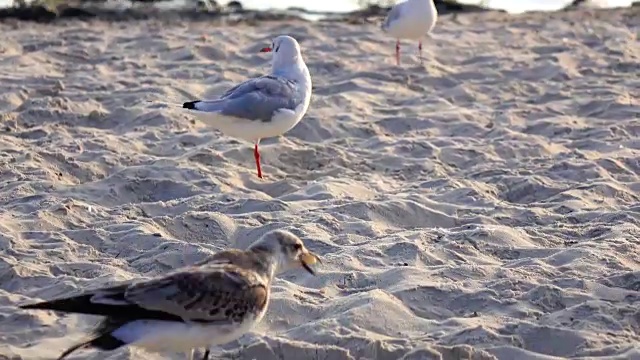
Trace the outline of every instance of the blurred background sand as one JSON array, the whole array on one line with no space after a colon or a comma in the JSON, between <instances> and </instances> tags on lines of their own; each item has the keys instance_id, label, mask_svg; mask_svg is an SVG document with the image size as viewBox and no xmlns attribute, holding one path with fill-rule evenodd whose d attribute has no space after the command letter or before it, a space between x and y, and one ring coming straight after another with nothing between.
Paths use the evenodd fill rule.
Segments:
<instances>
[{"instance_id":1,"label":"blurred background sand","mask_svg":"<svg viewBox=\"0 0 640 360\"><path fill-rule=\"evenodd\" d=\"M216 351L225 359L640 359L640 192L639 7L604 11L585 10L511 15L495 12L442 16L425 47L425 66L418 66L416 44L404 43L403 67L393 65L394 40L384 36L376 24L291 21L220 26L207 21L167 20L120 21L70 20L48 25L28 22L0 22L0 355L10 359L52 359L94 325L95 318L16 310L15 304L70 294L81 288L160 273L198 261L220 248L244 247L271 228L286 228L303 237L310 249L322 255L325 263L317 278L294 271L276 282L268 317L255 333ZM251 146L208 130L180 110L152 104L146 100L178 101L219 94L233 83L267 72L270 58L256 52L278 34L289 34L299 39L315 85L309 113L299 125L283 137L265 140L261 148L266 181L256 179ZM182 359L184 355L154 354L128 349L111 353L79 353L76 359Z\"/></svg>"},{"instance_id":2,"label":"blurred background sand","mask_svg":"<svg viewBox=\"0 0 640 360\"><path fill-rule=\"evenodd\" d=\"M285 9L294 7L307 9L312 11L333 12L345 12L357 10L366 4L373 4L390 5L396 2L393 0L334 0L312 1L302 2L298 0L243 0L239 2L247 9L267 10L272 9ZM475 5L486 7L488 9L504 10L510 13L519 13L527 11L554 11L562 9L575 2L575 0L520 0L516 1L510 0L445 0L452 3ZM630 7L636 0L585 0L581 2L587 7L598 8ZM14 0L0 0L0 7L13 5ZM165 2L180 4L191 1L189 0L173 0ZM223 6L232 2L227 0L221 0L217 2Z\"/></svg>"}]
</instances>

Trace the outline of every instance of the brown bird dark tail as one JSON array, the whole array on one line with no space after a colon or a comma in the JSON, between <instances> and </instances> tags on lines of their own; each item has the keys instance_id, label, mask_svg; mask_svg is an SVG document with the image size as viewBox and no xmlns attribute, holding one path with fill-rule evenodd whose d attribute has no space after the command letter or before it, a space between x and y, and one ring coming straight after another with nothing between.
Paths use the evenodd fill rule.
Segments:
<instances>
[{"instance_id":1,"label":"brown bird dark tail","mask_svg":"<svg viewBox=\"0 0 640 360\"><path fill-rule=\"evenodd\" d=\"M76 350L78 350L78 349L90 346L92 340L88 340L90 341L85 342L75 345L68 349L63 352L56 360L61 360L63 359L72 353Z\"/></svg>"},{"instance_id":2,"label":"brown bird dark tail","mask_svg":"<svg viewBox=\"0 0 640 360\"><path fill-rule=\"evenodd\" d=\"M111 351L127 344L110 334L128 321L124 320L106 317L101 321L93 332L94 337L90 340L77 344L64 351L56 360L62 360L75 351L84 348L93 348L105 351Z\"/></svg>"},{"instance_id":3,"label":"brown bird dark tail","mask_svg":"<svg viewBox=\"0 0 640 360\"><path fill-rule=\"evenodd\" d=\"M91 347L106 351L114 350L126 344L109 334L104 334L95 338L78 344L71 347L63 352L56 360L61 360L63 359L75 351L83 348L87 348Z\"/></svg>"}]
</instances>

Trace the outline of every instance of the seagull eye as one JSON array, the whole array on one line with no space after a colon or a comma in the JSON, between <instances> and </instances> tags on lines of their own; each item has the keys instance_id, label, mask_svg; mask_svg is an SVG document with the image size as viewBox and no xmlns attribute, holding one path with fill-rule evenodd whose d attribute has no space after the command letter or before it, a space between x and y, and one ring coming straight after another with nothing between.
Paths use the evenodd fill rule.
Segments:
<instances>
[{"instance_id":1,"label":"seagull eye","mask_svg":"<svg viewBox=\"0 0 640 360\"><path fill-rule=\"evenodd\" d=\"M302 248L302 244L297 243L293 245L293 249L296 251L300 251Z\"/></svg>"}]
</instances>

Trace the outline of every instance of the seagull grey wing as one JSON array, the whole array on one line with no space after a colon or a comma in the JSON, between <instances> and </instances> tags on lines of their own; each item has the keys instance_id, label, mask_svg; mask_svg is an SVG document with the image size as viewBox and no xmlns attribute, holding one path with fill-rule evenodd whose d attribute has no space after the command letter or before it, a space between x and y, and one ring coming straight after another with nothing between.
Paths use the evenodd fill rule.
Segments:
<instances>
[{"instance_id":1,"label":"seagull grey wing","mask_svg":"<svg viewBox=\"0 0 640 360\"><path fill-rule=\"evenodd\" d=\"M255 84L261 77L256 78L252 78L234 86L228 90L222 95L221 94L220 99L225 99L225 98L237 96L239 94L243 94L256 88Z\"/></svg>"},{"instance_id":2,"label":"seagull grey wing","mask_svg":"<svg viewBox=\"0 0 640 360\"><path fill-rule=\"evenodd\" d=\"M198 100L186 102L183 104L183 108L204 112L219 112L224 108L227 103L227 100L239 97L256 90L259 88L255 83L262 78L252 78L234 86L221 95L220 98L212 100Z\"/></svg>"},{"instance_id":3,"label":"seagull grey wing","mask_svg":"<svg viewBox=\"0 0 640 360\"><path fill-rule=\"evenodd\" d=\"M125 296L127 300L145 309L167 313L187 321L228 323L241 320L248 311L255 312L266 306L268 296L268 290L266 286L256 274L230 265L226 266L206 266L195 272L181 271L166 277L137 284L127 289Z\"/></svg>"},{"instance_id":4,"label":"seagull grey wing","mask_svg":"<svg viewBox=\"0 0 640 360\"><path fill-rule=\"evenodd\" d=\"M224 103L219 112L223 115L251 120L270 121L276 111L284 109L294 111L304 100L304 96L298 88L299 84L294 81L274 76L266 76L253 79L243 83L229 91L223 95Z\"/></svg>"},{"instance_id":5,"label":"seagull grey wing","mask_svg":"<svg viewBox=\"0 0 640 360\"><path fill-rule=\"evenodd\" d=\"M396 21L401 17L402 13L402 5L405 3L401 3L391 8L381 27L384 31L388 30L392 23Z\"/></svg>"}]
</instances>

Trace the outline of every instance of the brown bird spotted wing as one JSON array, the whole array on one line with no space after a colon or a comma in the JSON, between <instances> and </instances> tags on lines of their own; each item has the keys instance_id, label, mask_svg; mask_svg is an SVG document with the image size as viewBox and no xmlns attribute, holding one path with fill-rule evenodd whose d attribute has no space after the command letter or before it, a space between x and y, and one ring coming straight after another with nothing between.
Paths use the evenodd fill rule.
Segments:
<instances>
[{"instance_id":1,"label":"brown bird spotted wing","mask_svg":"<svg viewBox=\"0 0 640 360\"><path fill-rule=\"evenodd\" d=\"M125 292L124 297L129 302L134 303L143 308L172 314L181 318L185 321L208 322L237 322L243 320L246 315L259 312L266 306L268 298L268 285L255 273L230 264L225 265L209 266L177 272L162 278L132 284Z\"/></svg>"}]
</instances>

